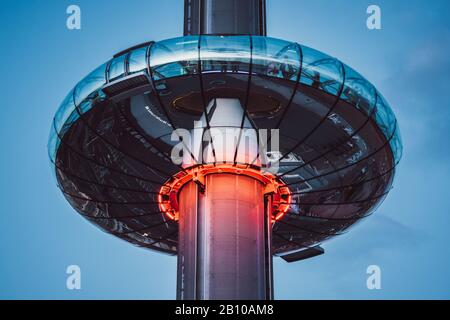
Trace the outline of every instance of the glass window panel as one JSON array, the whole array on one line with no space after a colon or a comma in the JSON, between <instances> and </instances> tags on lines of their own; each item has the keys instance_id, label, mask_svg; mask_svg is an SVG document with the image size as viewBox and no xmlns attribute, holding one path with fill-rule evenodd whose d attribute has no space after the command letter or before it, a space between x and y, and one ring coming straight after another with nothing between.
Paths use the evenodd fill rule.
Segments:
<instances>
[{"instance_id":1,"label":"glass window panel","mask_svg":"<svg viewBox=\"0 0 450 320\"><path fill-rule=\"evenodd\" d=\"M97 95L97 92L106 82L105 76L106 64L103 64L78 83L75 89L75 104L77 105L81 103L85 99Z\"/></svg>"},{"instance_id":2,"label":"glass window panel","mask_svg":"<svg viewBox=\"0 0 450 320\"><path fill-rule=\"evenodd\" d=\"M61 128L59 132L59 134L61 137L65 134L75 121L79 119L79 114L77 109L75 109L67 119L64 124Z\"/></svg>"},{"instance_id":3,"label":"glass window panel","mask_svg":"<svg viewBox=\"0 0 450 320\"><path fill-rule=\"evenodd\" d=\"M260 75L276 77L296 81L300 64L300 57L299 46L295 43L285 41L273 38L254 36L253 39L253 70L252 68L253 73Z\"/></svg>"},{"instance_id":4,"label":"glass window panel","mask_svg":"<svg viewBox=\"0 0 450 320\"><path fill-rule=\"evenodd\" d=\"M395 128L396 123L396 119L391 108L382 95L378 91L377 105L377 109L375 119L378 125L381 129L387 139L390 138Z\"/></svg>"},{"instance_id":5,"label":"glass window panel","mask_svg":"<svg viewBox=\"0 0 450 320\"><path fill-rule=\"evenodd\" d=\"M257 36L252 36L253 47L252 72L251 87L249 93L248 111L256 126L260 128L271 128L279 125L283 133L287 128L289 117L297 115L299 108L295 108L296 86L301 62L300 53L300 47L298 44L276 39Z\"/></svg>"},{"instance_id":6,"label":"glass window panel","mask_svg":"<svg viewBox=\"0 0 450 320\"><path fill-rule=\"evenodd\" d=\"M79 104L77 108L78 108L79 113L83 114L90 110L92 107L92 100L86 100ZM75 115L74 116L78 118L79 116L79 114Z\"/></svg>"},{"instance_id":7,"label":"glass window panel","mask_svg":"<svg viewBox=\"0 0 450 320\"><path fill-rule=\"evenodd\" d=\"M125 73L125 60L127 55L125 54L123 55L118 57L112 60L111 63L109 67L109 81L113 81L117 79L118 78L123 77Z\"/></svg>"},{"instance_id":8,"label":"glass window panel","mask_svg":"<svg viewBox=\"0 0 450 320\"><path fill-rule=\"evenodd\" d=\"M131 74L146 70L147 66L146 58L146 54L148 47L146 46L132 51L130 55L128 65L129 63L129 73Z\"/></svg>"},{"instance_id":9,"label":"glass window panel","mask_svg":"<svg viewBox=\"0 0 450 320\"><path fill-rule=\"evenodd\" d=\"M250 36L202 36L201 41L200 58L202 62L202 72L211 72L234 73L243 72L248 73L251 58L250 41Z\"/></svg>"},{"instance_id":10,"label":"glass window panel","mask_svg":"<svg viewBox=\"0 0 450 320\"><path fill-rule=\"evenodd\" d=\"M353 105L359 109L364 111L367 115L371 114L376 103L376 91L373 85L371 84L358 73L354 70L347 66L345 66L345 82L343 91L341 97L341 99L348 102Z\"/></svg>"},{"instance_id":11,"label":"glass window panel","mask_svg":"<svg viewBox=\"0 0 450 320\"><path fill-rule=\"evenodd\" d=\"M54 123L52 123L50 131L48 144L47 146L48 150L48 154L51 160L50 165L50 167L54 181L58 183L57 179L56 178L56 168L54 163L56 163L56 155L60 144L60 140L55 130L55 128Z\"/></svg>"},{"instance_id":12,"label":"glass window panel","mask_svg":"<svg viewBox=\"0 0 450 320\"><path fill-rule=\"evenodd\" d=\"M197 73L198 61L198 36L189 36L185 37L177 38L162 41L154 44L151 49L150 60L150 65L152 69L154 81L161 80L162 79Z\"/></svg>"},{"instance_id":13,"label":"glass window panel","mask_svg":"<svg viewBox=\"0 0 450 320\"><path fill-rule=\"evenodd\" d=\"M67 119L75 109L74 98L73 90L72 89L61 104L54 118L56 128L59 132L66 121Z\"/></svg>"},{"instance_id":14,"label":"glass window panel","mask_svg":"<svg viewBox=\"0 0 450 320\"><path fill-rule=\"evenodd\" d=\"M301 83L308 85L334 95L338 95L343 82L343 75L342 64L337 60L323 53L308 47L302 46L303 56Z\"/></svg>"},{"instance_id":15,"label":"glass window panel","mask_svg":"<svg viewBox=\"0 0 450 320\"><path fill-rule=\"evenodd\" d=\"M391 141L390 140L390 144L394 157L395 164L399 164L397 163L401 160L403 152L403 147L401 135L399 128L397 127L397 128L393 137ZM398 126L398 122L397 125Z\"/></svg>"}]
</instances>

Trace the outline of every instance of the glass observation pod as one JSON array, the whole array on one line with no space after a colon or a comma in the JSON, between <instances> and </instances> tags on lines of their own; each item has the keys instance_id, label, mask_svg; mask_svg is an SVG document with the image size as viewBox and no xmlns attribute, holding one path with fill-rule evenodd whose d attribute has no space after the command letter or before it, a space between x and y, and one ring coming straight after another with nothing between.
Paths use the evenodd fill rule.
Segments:
<instances>
[{"instance_id":1,"label":"glass observation pod","mask_svg":"<svg viewBox=\"0 0 450 320\"><path fill-rule=\"evenodd\" d=\"M401 136L394 113L386 101L373 85L352 69L336 59L313 49L292 42L260 36L209 36L189 36L144 44L119 53L79 82L67 96L56 113L50 135L48 149L59 187L73 207L84 217L104 230L136 245L173 254L177 252L178 225L160 210L158 196L161 186L183 169L171 162L170 155L175 142L171 140L173 130L179 128L191 130L207 109L207 104L216 97L239 99L254 129L280 129L279 153L274 155L280 165L276 176L288 186L292 193L287 214L273 225L274 255L312 246L342 233L360 219L369 216L383 200L391 188L396 166L402 155Z\"/></svg>"}]
</instances>

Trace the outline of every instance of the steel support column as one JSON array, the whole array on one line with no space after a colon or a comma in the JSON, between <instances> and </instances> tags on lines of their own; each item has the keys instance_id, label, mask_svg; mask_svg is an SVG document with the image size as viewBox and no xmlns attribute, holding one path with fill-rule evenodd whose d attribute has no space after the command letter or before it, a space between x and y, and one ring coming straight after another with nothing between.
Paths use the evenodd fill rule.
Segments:
<instances>
[{"instance_id":1,"label":"steel support column","mask_svg":"<svg viewBox=\"0 0 450 320\"><path fill-rule=\"evenodd\" d=\"M244 299L259 300L273 299L272 269L270 200L265 199L264 192L264 186L260 181L244 175L226 174L212 174L205 177L203 187L192 181L184 186L179 195L179 202L180 206L177 298L183 300L240 300Z\"/></svg>"},{"instance_id":2,"label":"steel support column","mask_svg":"<svg viewBox=\"0 0 450 320\"><path fill-rule=\"evenodd\" d=\"M266 13L265 0L185 0L184 35L214 34L255 35L266 36Z\"/></svg>"}]
</instances>

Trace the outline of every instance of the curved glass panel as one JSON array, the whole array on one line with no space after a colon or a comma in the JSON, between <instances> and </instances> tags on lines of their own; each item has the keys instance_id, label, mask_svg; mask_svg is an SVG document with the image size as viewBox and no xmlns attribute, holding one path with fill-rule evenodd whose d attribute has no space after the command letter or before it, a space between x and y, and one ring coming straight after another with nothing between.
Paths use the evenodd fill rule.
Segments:
<instances>
[{"instance_id":1,"label":"curved glass panel","mask_svg":"<svg viewBox=\"0 0 450 320\"><path fill-rule=\"evenodd\" d=\"M123 55L118 57L112 60L109 67L108 74L108 81L113 81L125 75L125 66L126 54Z\"/></svg>"},{"instance_id":2,"label":"curved glass panel","mask_svg":"<svg viewBox=\"0 0 450 320\"><path fill-rule=\"evenodd\" d=\"M368 116L371 114L376 103L376 91L373 85L367 81L367 80L354 70L346 65L345 66L345 81L341 99L348 102L353 105L359 109L364 111Z\"/></svg>"},{"instance_id":3,"label":"curved glass panel","mask_svg":"<svg viewBox=\"0 0 450 320\"><path fill-rule=\"evenodd\" d=\"M65 134L75 121L79 119L79 114L77 108L75 108L70 115L66 120L64 124L58 132L60 136L63 136Z\"/></svg>"},{"instance_id":4,"label":"curved glass panel","mask_svg":"<svg viewBox=\"0 0 450 320\"><path fill-rule=\"evenodd\" d=\"M199 36L189 36L162 41L154 44L151 49L150 62L156 86L174 86L176 83L166 83L165 79L187 75L198 74L198 59L200 55L205 79L204 84L209 82L208 74L226 73L233 77L239 77L235 73L240 73L241 77L249 73L251 60L253 77L251 94L258 94L256 83L260 83L264 93L264 76L288 80L294 85L300 68L300 57L299 46L295 43L277 39L255 36L202 36L199 50ZM388 138L392 135L396 122L394 114L384 98L377 99L375 88L357 72L333 58L309 47L302 46L303 56L301 83L336 96L342 91L341 99L370 115L376 103L377 110L375 118L384 135ZM105 72L107 64L103 64L82 80L63 102L55 116L55 122L58 132L64 132L77 118L77 114L73 112L76 104L82 113L93 107L90 102L83 103L86 99L91 100L101 93L100 89L106 82ZM145 70L147 66L146 55L148 47L142 47L112 60L109 67L109 80L113 80L124 75L127 56L129 73L134 73ZM401 137L396 134L390 143L397 160L401 155ZM249 101L255 104L265 104L251 95ZM288 101L292 91L276 101ZM165 96L169 91L161 91L160 96ZM273 103L275 113L279 103ZM345 84L343 84L344 72L345 67ZM192 86L186 81L186 86ZM74 101L70 98L73 93ZM218 86L216 81L213 85Z\"/></svg>"},{"instance_id":5,"label":"curved glass panel","mask_svg":"<svg viewBox=\"0 0 450 320\"><path fill-rule=\"evenodd\" d=\"M300 64L300 57L299 46L295 43L290 42L273 38L254 36L253 38L253 56L252 60L253 64L252 71L256 74L282 78L288 80L296 81Z\"/></svg>"},{"instance_id":6,"label":"curved glass panel","mask_svg":"<svg viewBox=\"0 0 450 320\"><path fill-rule=\"evenodd\" d=\"M83 114L90 110L92 107L92 100L87 99L89 100L85 100L77 106L77 111L79 111L79 113ZM75 115L78 117L79 117L79 114Z\"/></svg>"},{"instance_id":7,"label":"curved glass panel","mask_svg":"<svg viewBox=\"0 0 450 320\"><path fill-rule=\"evenodd\" d=\"M338 95L343 83L343 75L342 64L337 60L323 53L308 47L302 46L303 60L301 83L308 85L334 95Z\"/></svg>"},{"instance_id":8,"label":"curved glass panel","mask_svg":"<svg viewBox=\"0 0 450 320\"><path fill-rule=\"evenodd\" d=\"M97 94L97 90L101 88L106 82L105 73L107 64L105 63L92 72L76 85L74 98L76 106L77 105L82 102L86 98L95 96Z\"/></svg>"},{"instance_id":9,"label":"curved glass panel","mask_svg":"<svg viewBox=\"0 0 450 320\"><path fill-rule=\"evenodd\" d=\"M391 149L393 153L394 157L395 164L398 164L402 157L403 153L403 145L400 131L398 127L397 127L393 137L390 142ZM398 126L398 122L397 125Z\"/></svg>"},{"instance_id":10,"label":"curved glass panel","mask_svg":"<svg viewBox=\"0 0 450 320\"><path fill-rule=\"evenodd\" d=\"M74 94L73 89L72 89L61 104L58 110L55 115L54 120L56 128L59 133L64 124L71 114L75 109L74 98Z\"/></svg>"},{"instance_id":11,"label":"curved glass panel","mask_svg":"<svg viewBox=\"0 0 450 320\"><path fill-rule=\"evenodd\" d=\"M150 56L150 67L152 68L153 76L155 81L167 78L198 73L198 36L186 36L188 37L183 37L166 40L156 43L152 46Z\"/></svg>"},{"instance_id":12,"label":"curved glass panel","mask_svg":"<svg viewBox=\"0 0 450 320\"><path fill-rule=\"evenodd\" d=\"M147 69L146 53L147 53L148 46L147 46L132 51L130 54L128 63L129 73L131 74L139 72Z\"/></svg>"},{"instance_id":13,"label":"curved glass panel","mask_svg":"<svg viewBox=\"0 0 450 320\"><path fill-rule=\"evenodd\" d=\"M210 72L233 73L243 72L248 73L249 69L251 56L250 43L250 36L201 36L200 59L202 63L202 72L206 73Z\"/></svg>"},{"instance_id":14,"label":"curved glass panel","mask_svg":"<svg viewBox=\"0 0 450 320\"><path fill-rule=\"evenodd\" d=\"M296 111L293 102L297 94L297 82L299 76L301 61L300 47L298 44L272 38L256 36L252 37L253 43L252 75L249 96L248 111L255 124L260 128L272 128L282 126L284 131L286 123L285 119L291 118Z\"/></svg>"},{"instance_id":15,"label":"curved glass panel","mask_svg":"<svg viewBox=\"0 0 450 320\"><path fill-rule=\"evenodd\" d=\"M377 108L375 118L376 122L381 129L385 136L389 139L394 131L396 123L396 119L389 105L381 94L377 92L378 97L377 100Z\"/></svg>"}]
</instances>

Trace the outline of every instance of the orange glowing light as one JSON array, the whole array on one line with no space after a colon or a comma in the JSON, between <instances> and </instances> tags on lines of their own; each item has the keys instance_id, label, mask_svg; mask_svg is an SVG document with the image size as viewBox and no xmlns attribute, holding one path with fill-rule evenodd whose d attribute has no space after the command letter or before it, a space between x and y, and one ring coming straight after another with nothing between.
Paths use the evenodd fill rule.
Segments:
<instances>
[{"instance_id":1,"label":"orange glowing light","mask_svg":"<svg viewBox=\"0 0 450 320\"><path fill-rule=\"evenodd\" d=\"M160 211L166 214L168 218L175 221L179 221L179 214L178 193L184 185L191 181L204 185L203 183L205 175L226 173L231 174L243 175L251 177L263 183L265 187L265 194L272 194L272 222L280 221L289 209L292 198L291 192L281 179L268 172L263 172L258 168L246 165L236 165L226 164L214 165L210 164L193 167L180 172L176 174L172 177L162 186L158 195L158 200Z\"/></svg>"}]
</instances>

